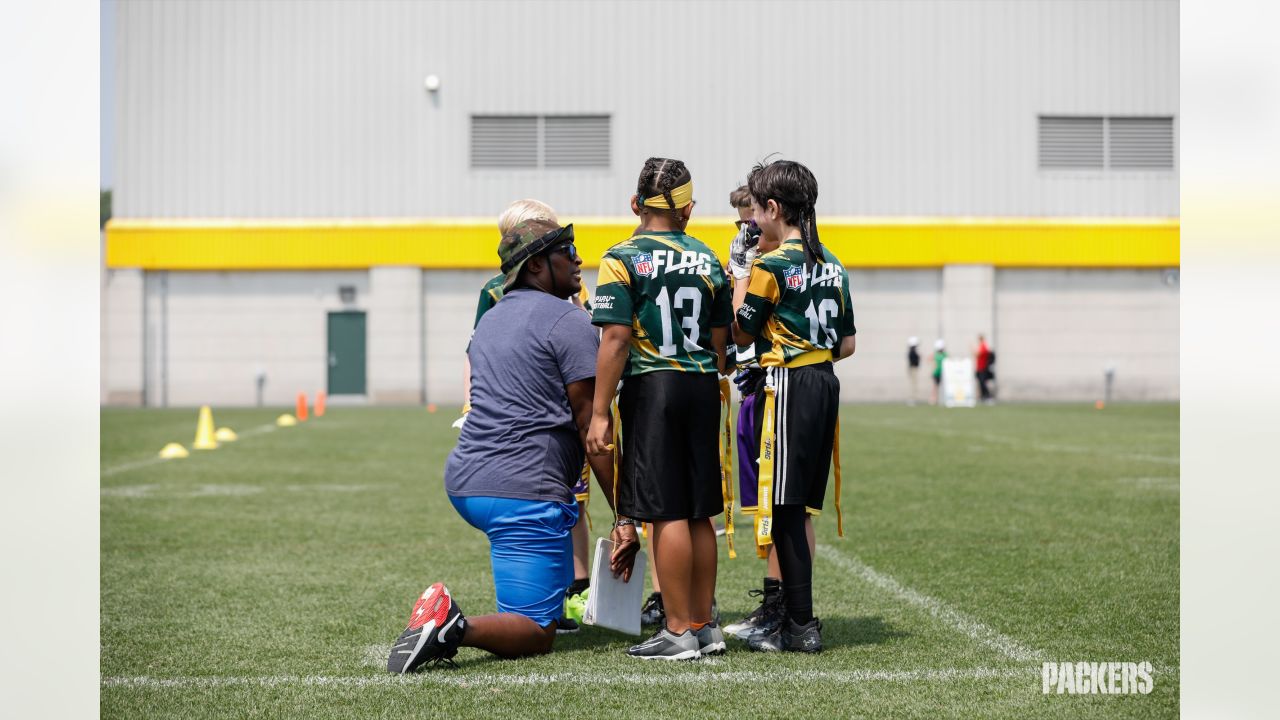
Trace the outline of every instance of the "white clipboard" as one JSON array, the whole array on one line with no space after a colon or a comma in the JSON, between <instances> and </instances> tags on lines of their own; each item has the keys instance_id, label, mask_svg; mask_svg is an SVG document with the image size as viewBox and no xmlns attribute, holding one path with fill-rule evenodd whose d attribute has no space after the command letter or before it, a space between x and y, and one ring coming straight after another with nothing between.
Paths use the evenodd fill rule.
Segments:
<instances>
[{"instance_id":1,"label":"white clipboard","mask_svg":"<svg viewBox=\"0 0 1280 720\"><path fill-rule=\"evenodd\" d=\"M614 577L609 567L613 544L608 538L598 538L591 570L590 588L583 616L584 624L602 627L637 636L641 634L640 613L646 567L646 553L642 550L636 554L630 582L623 582L621 577Z\"/></svg>"}]
</instances>

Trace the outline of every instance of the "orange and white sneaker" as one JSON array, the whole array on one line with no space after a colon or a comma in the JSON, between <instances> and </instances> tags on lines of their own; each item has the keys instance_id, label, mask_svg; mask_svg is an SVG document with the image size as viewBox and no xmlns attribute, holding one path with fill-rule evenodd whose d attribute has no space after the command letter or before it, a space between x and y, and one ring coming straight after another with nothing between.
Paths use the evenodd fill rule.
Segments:
<instances>
[{"instance_id":1,"label":"orange and white sneaker","mask_svg":"<svg viewBox=\"0 0 1280 720\"><path fill-rule=\"evenodd\" d=\"M403 631L391 649L387 667L388 671L397 674L409 673L427 663L446 663L451 665L465 632L466 620L460 609L453 600L449 591L442 583L435 583L425 590L416 603L411 614L407 628Z\"/></svg>"}]
</instances>

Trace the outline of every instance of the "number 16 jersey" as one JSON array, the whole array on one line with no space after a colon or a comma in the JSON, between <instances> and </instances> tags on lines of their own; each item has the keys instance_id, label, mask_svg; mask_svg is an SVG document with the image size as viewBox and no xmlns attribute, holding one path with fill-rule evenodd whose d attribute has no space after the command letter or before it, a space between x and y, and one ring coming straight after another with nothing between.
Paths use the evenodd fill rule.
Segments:
<instances>
[{"instance_id":1,"label":"number 16 jersey","mask_svg":"<svg viewBox=\"0 0 1280 720\"><path fill-rule=\"evenodd\" d=\"M713 252L698 239L680 232L649 232L635 235L609 249L602 258L592 312L592 322L597 325L619 324L632 326L629 357L622 377L666 370L700 373L716 373L716 355L711 343L711 328L728 326L733 320L731 294L722 265Z\"/></svg>"},{"instance_id":2,"label":"number 16 jersey","mask_svg":"<svg viewBox=\"0 0 1280 720\"><path fill-rule=\"evenodd\" d=\"M804 248L798 239L784 241L778 249L758 257L752 267L746 296L736 315L739 329L770 344L770 348L759 356L759 364L764 367L801 366L832 359L831 352L837 349L841 340L856 333L850 299L847 273L837 257L824 247L823 252L825 261L806 270Z\"/></svg>"}]
</instances>

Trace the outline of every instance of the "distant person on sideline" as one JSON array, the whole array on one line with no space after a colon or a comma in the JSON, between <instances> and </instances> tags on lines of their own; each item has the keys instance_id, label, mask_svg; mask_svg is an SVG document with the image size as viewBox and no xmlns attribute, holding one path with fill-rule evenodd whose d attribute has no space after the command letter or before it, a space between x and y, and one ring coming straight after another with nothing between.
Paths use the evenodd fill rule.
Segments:
<instances>
[{"instance_id":1,"label":"distant person on sideline","mask_svg":"<svg viewBox=\"0 0 1280 720\"><path fill-rule=\"evenodd\" d=\"M975 375L979 388L981 401L985 404L993 404L993 396L988 384L993 377L990 371L992 353L983 335L979 334L977 338L977 344L974 351L975 359Z\"/></svg>"},{"instance_id":2,"label":"distant person on sideline","mask_svg":"<svg viewBox=\"0 0 1280 720\"><path fill-rule=\"evenodd\" d=\"M918 378L921 361L920 355L918 351L919 338L915 336L911 336L908 340L907 365L908 393L907 406L914 406L918 398Z\"/></svg>"},{"instance_id":3,"label":"distant person on sideline","mask_svg":"<svg viewBox=\"0 0 1280 720\"><path fill-rule=\"evenodd\" d=\"M571 490L580 475L591 416L599 338L587 315L565 300L581 290L580 261L571 229L543 219L521 222L502 238L499 250L504 276L504 298L479 322L468 351L472 368L472 393L476 403L445 466L445 489L459 516L488 536L498 613L466 618L443 583L432 584L417 601L408 624L392 647L387 668L392 673L407 673L427 663L450 662L460 646L478 647L505 659L550 652L564 605L564 594L574 577L571 529L578 520L578 506ZM629 580L639 542L633 525L614 525L611 570ZM589 460L607 500L613 501L613 455L599 450Z\"/></svg>"},{"instance_id":4,"label":"distant person on sideline","mask_svg":"<svg viewBox=\"0 0 1280 720\"><path fill-rule=\"evenodd\" d=\"M931 398L931 405L938 406L943 367L944 363L947 357L944 340L939 337L935 342L934 346L933 361L934 365L932 376L933 384Z\"/></svg>"}]
</instances>

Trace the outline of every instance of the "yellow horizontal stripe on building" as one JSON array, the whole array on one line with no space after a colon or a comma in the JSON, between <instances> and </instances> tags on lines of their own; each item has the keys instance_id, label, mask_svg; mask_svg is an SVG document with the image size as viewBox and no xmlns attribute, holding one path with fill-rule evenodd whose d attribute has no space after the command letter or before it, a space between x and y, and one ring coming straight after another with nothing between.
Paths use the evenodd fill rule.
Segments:
<instances>
[{"instance_id":1,"label":"yellow horizontal stripe on building","mask_svg":"<svg viewBox=\"0 0 1280 720\"><path fill-rule=\"evenodd\" d=\"M155 270L270 270L357 269L384 265L417 266L429 269L496 269L498 234L493 219L444 218L416 220L111 220L107 226L106 266ZM1180 265L1180 223L1178 219L1054 218L853 218L819 218L820 239L849 267L938 267L950 264L989 264L1001 267L1175 267ZM637 222L633 218L562 218L574 223L577 247L587 267L597 267L604 250L629 236ZM724 257L735 230L729 217L693 220L687 229Z\"/></svg>"}]
</instances>

